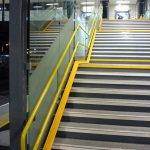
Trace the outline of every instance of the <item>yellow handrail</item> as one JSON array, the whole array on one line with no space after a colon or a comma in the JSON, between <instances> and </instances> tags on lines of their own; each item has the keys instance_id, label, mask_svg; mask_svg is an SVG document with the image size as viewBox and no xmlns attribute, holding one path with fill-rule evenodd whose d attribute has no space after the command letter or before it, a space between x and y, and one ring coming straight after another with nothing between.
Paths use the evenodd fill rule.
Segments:
<instances>
[{"instance_id":1,"label":"yellow handrail","mask_svg":"<svg viewBox=\"0 0 150 150\"><path fill-rule=\"evenodd\" d=\"M53 101L47 115L42 127L37 139L33 148L33 150L37 150L39 146L41 141L46 129L50 119L53 113L55 107L57 103L57 101L61 92L62 89L65 81L69 72L70 69L75 55L78 47L79 46L79 42L77 42L77 43L74 50L71 58L66 70L62 80L61 81L60 85L58 89L58 92L57 92Z\"/></svg>"},{"instance_id":2,"label":"yellow handrail","mask_svg":"<svg viewBox=\"0 0 150 150\"><path fill-rule=\"evenodd\" d=\"M79 45L81 45L83 47L88 48L88 46L82 43L79 43Z\"/></svg>"},{"instance_id":3,"label":"yellow handrail","mask_svg":"<svg viewBox=\"0 0 150 150\"><path fill-rule=\"evenodd\" d=\"M101 19L99 25L99 30L101 30L102 29L103 19Z\"/></svg>"},{"instance_id":4,"label":"yellow handrail","mask_svg":"<svg viewBox=\"0 0 150 150\"><path fill-rule=\"evenodd\" d=\"M54 99L49 110L45 120L42 127L37 139L33 148L33 150L37 150L39 146L43 136L45 132L47 126L52 115L54 109L57 103L57 99L58 99L63 86L69 72L69 70L72 64L74 56L75 56L78 46L80 45L87 48L89 47L79 42L77 42L77 43L74 50L71 58L66 70L62 80L59 87ZM93 36L92 37L93 39Z\"/></svg>"},{"instance_id":5,"label":"yellow handrail","mask_svg":"<svg viewBox=\"0 0 150 150\"><path fill-rule=\"evenodd\" d=\"M90 36L91 34L92 30L96 22L95 23L96 17L97 16L95 16L92 23L91 27L88 33Z\"/></svg>"},{"instance_id":6,"label":"yellow handrail","mask_svg":"<svg viewBox=\"0 0 150 150\"><path fill-rule=\"evenodd\" d=\"M80 29L89 36L91 35L81 26L80 25Z\"/></svg>"},{"instance_id":7,"label":"yellow handrail","mask_svg":"<svg viewBox=\"0 0 150 150\"><path fill-rule=\"evenodd\" d=\"M87 60L77 61L75 61L75 63L73 67L72 71L66 86L62 97L58 108L56 113L48 135L45 143L44 146L43 150L51 150L53 143L55 139L56 134L61 120L62 116L63 113L69 96L74 79L76 72L78 68L79 64L85 63L89 63L89 58L85 59ZM95 36L96 30L95 30L92 37L91 43L90 50L92 50L94 43Z\"/></svg>"},{"instance_id":8,"label":"yellow handrail","mask_svg":"<svg viewBox=\"0 0 150 150\"><path fill-rule=\"evenodd\" d=\"M69 95L74 79L79 63L77 62L76 61L71 72L71 74L69 78L66 86L62 97L61 100L61 101L58 107L57 111L55 115L54 120L51 127L49 131L49 133L47 137L46 141L44 145L43 150L51 150L53 143L55 139L56 135L60 122L63 113L68 99Z\"/></svg>"},{"instance_id":9,"label":"yellow handrail","mask_svg":"<svg viewBox=\"0 0 150 150\"><path fill-rule=\"evenodd\" d=\"M55 76L62 62L64 57L65 57L65 55L71 44L73 40L75 35L79 28L79 25L78 25L73 33L71 38L64 51L60 59L53 72L46 85L38 100L37 101L37 102L30 117L29 118L29 119L26 124L26 126L25 126L21 135L21 150L26 150L26 143L25 145L26 137L27 133L37 113L40 106L43 101L46 94Z\"/></svg>"},{"instance_id":10,"label":"yellow handrail","mask_svg":"<svg viewBox=\"0 0 150 150\"><path fill-rule=\"evenodd\" d=\"M37 101L37 102L27 122L22 132L21 137L21 150L26 150L26 136L29 129L39 109L50 86L60 66L70 46L76 34L79 29L79 28L83 30L89 37L91 35L89 34L79 25L78 25L72 35L72 36L65 49L63 52L63 53L55 68L46 85L45 86L45 87ZM34 146L34 150L38 150L36 148L39 146L41 139L46 127L47 123L47 118L48 118L48 120L51 115L52 111L49 112L47 116L45 121L46 121L46 123L44 123L43 128L42 126L41 134L39 134L38 138ZM95 19L92 23L92 25L89 33L91 33L92 30L94 26L95 23ZM77 43L77 46L75 50L77 50L79 43Z\"/></svg>"},{"instance_id":11,"label":"yellow handrail","mask_svg":"<svg viewBox=\"0 0 150 150\"><path fill-rule=\"evenodd\" d=\"M52 25L55 21L53 19L52 22L51 20L43 30L44 31L46 31L48 27Z\"/></svg>"},{"instance_id":12,"label":"yellow handrail","mask_svg":"<svg viewBox=\"0 0 150 150\"><path fill-rule=\"evenodd\" d=\"M61 31L59 30L47 30L43 31L32 31L32 33L59 33Z\"/></svg>"}]
</instances>

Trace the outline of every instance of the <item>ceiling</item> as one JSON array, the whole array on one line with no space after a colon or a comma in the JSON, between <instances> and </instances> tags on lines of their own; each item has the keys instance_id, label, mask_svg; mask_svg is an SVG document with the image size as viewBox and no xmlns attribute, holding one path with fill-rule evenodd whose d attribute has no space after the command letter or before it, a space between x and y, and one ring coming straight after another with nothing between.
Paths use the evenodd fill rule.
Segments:
<instances>
[{"instance_id":1,"label":"ceiling","mask_svg":"<svg viewBox=\"0 0 150 150\"><path fill-rule=\"evenodd\" d=\"M109 0L109 3L112 4L116 4L117 1L130 1L129 5L130 4L136 4L137 2L137 0Z\"/></svg>"},{"instance_id":2,"label":"ceiling","mask_svg":"<svg viewBox=\"0 0 150 150\"><path fill-rule=\"evenodd\" d=\"M117 1L130 1L130 4L136 4L137 0L109 0L109 3L112 4L116 4ZM52 2L57 1L55 2L65 1L63 0L29 0L32 2ZM91 1L89 2L95 1L96 3L100 1L101 0L76 0L78 4L79 3L87 1ZM9 0L5 0L5 3L9 3ZM2 0L0 0L0 5L2 2ZM67 1L71 1L73 0L69 0Z\"/></svg>"}]
</instances>

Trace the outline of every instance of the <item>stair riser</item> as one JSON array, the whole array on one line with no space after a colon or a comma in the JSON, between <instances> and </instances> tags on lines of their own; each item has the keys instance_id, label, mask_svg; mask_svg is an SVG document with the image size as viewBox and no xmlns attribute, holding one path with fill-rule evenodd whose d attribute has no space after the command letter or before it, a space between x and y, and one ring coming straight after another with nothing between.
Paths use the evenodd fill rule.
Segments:
<instances>
[{"instance_id":1,"label":"stair riser","mask_svg":"<svg viewBox=\"0 0 150 150\"><path fill-rule=\"evenodd\" d=\"M77 109L83 109L100 110L115 111L131 112L149 112L149 108L143 107L137 107L121 106L114 106L102 105L98 104L100 105L88 104L74 104L68 103L66 107L66 108ZM141 102L142 104L142 101Z\"/></svg>"},{"instance_id":2,"label":"stair riser","mask_svg":"<svg viewBox=\"0 0 150 150\"><path fill-rule=\"evenodd\" d=\"M74 82L73 87L86 87L84 88L88 87L87 88L93 87L91 88L106 88L107 90L107 88L122 89L130 89L128 90L133 89L142 89L145 90L143 89L147 90L145 89L149 90L150 89L150 85L130 85L120 84L122 83L118 84L113 83L115 84L104 84L96 83L98 84L94 83L75 83Z\"/></svg>"},{"instance_id":3,"label":"stair riser","mask_svg":"<svg viewBox=\"0 0 150 150\"><path fill-rule=\"evenodd\" d=\"M150 97L149 96L137 95L130 95L116 94L108 94L110 93L105 94L93 93L78 93L72 92L70 95L70 96L75 97L80 97L95 98L106 98L121 99L129 99L144 100L150 100Z\"/></svg>"},{"instance_id":4,"label":"stair riser","mask_svg":"<svg viewBox=\"0 0 150 150\"><path fill-rule=\"evenodd\" d=\"M65 138L69 138L89 140L104 141L116 142L129 143L145 144L149 144L150 144L149 142L150 140L150 138L133 137L127 136L108 135L98 134L90 134L86 133L82 134L84 133L67 132L60 132L60 130L57 134L57 137Z\"/></svg>"},{"instance_id":5,"label":"stair riser","mask_svg":"<svg viewBox=\"0 0 150 150\"><path fill-rule=\"evenodd\" d=\"M62 119L63 122L69 122L84 123L91 123L91 125L94 124L110 125L128 126L139 127L150 127L150 121L146 121L130 120L114 119L109 118L111 119L97 118L93 118L79 117L75 117L63 116Z\"/></svg>"}]
</instances>

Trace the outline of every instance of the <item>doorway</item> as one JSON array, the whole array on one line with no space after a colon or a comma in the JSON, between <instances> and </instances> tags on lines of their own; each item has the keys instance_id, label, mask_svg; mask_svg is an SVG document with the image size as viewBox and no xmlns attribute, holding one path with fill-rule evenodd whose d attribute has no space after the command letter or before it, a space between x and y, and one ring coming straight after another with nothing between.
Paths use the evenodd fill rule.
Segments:
<instances>
[{"instance_id":1,"label":"doorway","mask_svg":"<svg viewBox=\"0 0 150 150\"><path fill-rule=\"evenodd\" d=\"M115 19L120 19L125 20L130 19L130 15L129 11L116 11L115 15Z\"/></svg>"}]
</instances>

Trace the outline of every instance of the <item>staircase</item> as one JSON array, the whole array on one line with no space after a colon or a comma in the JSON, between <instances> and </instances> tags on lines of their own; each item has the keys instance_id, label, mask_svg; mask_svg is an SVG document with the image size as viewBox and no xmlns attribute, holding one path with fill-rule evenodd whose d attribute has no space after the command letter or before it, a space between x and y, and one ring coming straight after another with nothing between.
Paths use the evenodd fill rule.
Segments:
<instances>
[{"instance_id":1,"label":"staircase","mask_svg":"<svg viewBox=\"0 0 150 150\"><path fill-rule=\"evenodd\" d=\"M59 31L65 26L66 22L64 21L59 21L52 23L47 29L47 31L51 30L49 31L56 31L54 30L58 31L57 30Z\"/></svg>"},{"instance_id":2,"label":"staircase","mask_svg":"<svg viewBox=\"0 0 150 150\"><path fill-rule=\"evenodd\" d=\"M150 74L150 44L149 40L150 36L150 32L141 31L123 32L116 32L114 31L108 32L104 30L101 32L97 32L90 62L89 64L81 64L78 69L64 113L53 145L53 150L128 150L150 150ZM128 21L123 23L131 25L126 29L137 29L135 30L147 29L149 21ZM116 21L114 22L104 22L103 29L115 29L121 21ZM121 25L120 30L125 29Z\"/></svg>"},{"instance_id":3,"label":"staircase","mask_svg":"<svg viewBox=\"0 0 150 150\"><path fill-rule=\"evenodd\" d=\"M34 70L37 66L41 60L44 56L45 54L51 46L59 34L59 33L62 29L64 27L65 23L54 22L52 25L48 26L46 30L42 32L31 32L30 37L30 59L32 66L32 70Z\"/></svg>"},{"instance_id":4,"label":"staircase","mask_svg":"<svg viewBox=\"0 0 150 150\"><path fill-rule=\"evenodd\" d=\"M129 60L142 60L149 59L150 61L150 32L127 32L121 33L123 32L108 32L102 31L104 32L98 32L96 35L95 43L93 49L92 55L91 58L93 63L93 59L107 59L116 60L114 59L120 60L124 59Z\"/></svg>"},{"instance_id":5,"label":"staircase","mask_svg":"<svg viewBox=\"0 0 150 150\"><path fill-rule=\"evenodd\" d=\"M148 20L104 20L102 26L102 30L150 30L150 21Z\"/></svg>"}]
</instances>

